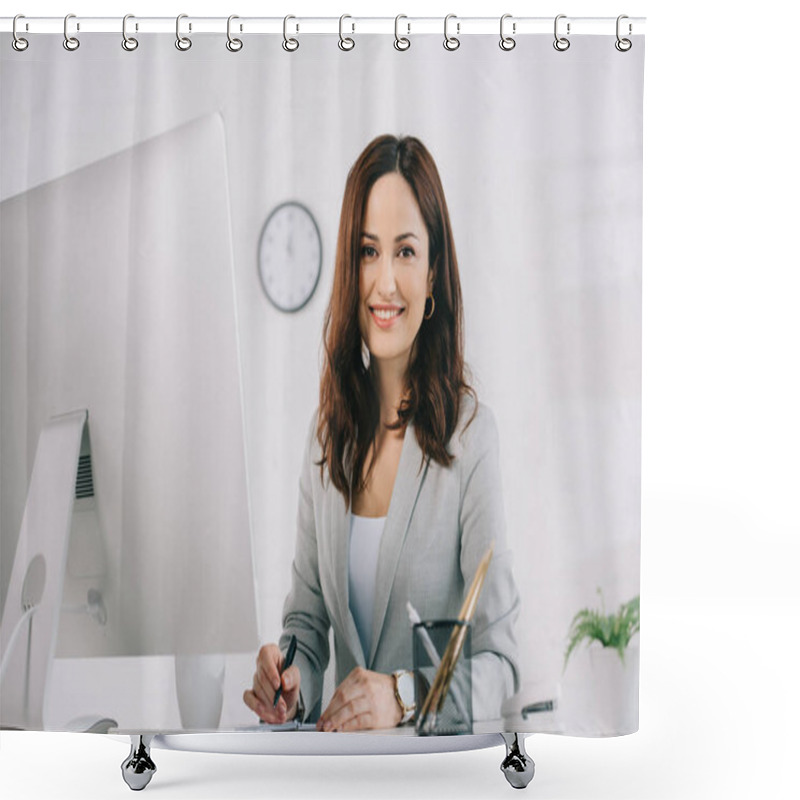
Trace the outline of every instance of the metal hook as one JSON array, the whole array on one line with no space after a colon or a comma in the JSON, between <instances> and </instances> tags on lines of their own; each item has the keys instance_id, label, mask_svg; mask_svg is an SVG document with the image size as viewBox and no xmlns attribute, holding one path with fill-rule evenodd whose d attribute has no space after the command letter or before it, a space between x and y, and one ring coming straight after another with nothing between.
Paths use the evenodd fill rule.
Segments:
<instances>
[{"instance_id":1,"label":"metal hook","mask_svg":"<svg viewBox=\"0 0 800 800\"><path fill-rule=\"evenodd\" d=\"M460 45L460 39L457 38L457 35L452 37L448 35L448 23L450 19L457 18L455 14L449 14L445 17L444 24L444 39L443 46L449 51L456 51ZM457 22L456 33L460 34L460 22Z\"/></svg>"},{"instance_id":2,"label":"metal hook","mask_svg":"<svg viewBox=\"0 0 800 800\"><path fill-rule=\"evenodd\" d=\"M346 51L353 50L355 43L352 38L343 36L343 23L345 19L353 19L349 14L345 14L340 17L339 24L339 40L338 45L341 50ZM352 31L354 34L356 24L352 23Z\"/></svg>"},{"instance_id":3,"label":"metal hook","mask_svg":"<svg viewBox=\"0 0 800 800\"><path fill-rule=\"evenodd\" d=\"M559 20L568 18L565 14L560 14L555 17L554 26L554 32L555 40L553 44L554 48L560 52L563 52L569 49L571 42L565 37L560 37L558 31L558 26ZM567 26L567 36L570 32L570 24L568 21Z\"/></svg>"},{"instance_id":4,"label":"metal hook","mask_svg":"<svg viewBox=\"0 0 800 800\"><path fill-rule=\"evenodd\" d=\"M289 38L287 35L287 24L289 19L295 19L297 18L291 15L287 15L284 19L283 30L283 34L284 40L282 44L283 48L288 52L293 52L299 48L299 41L295 38ZM299 25L296 25L296 32L299 32Z\"/></svg>"},{"instance_id":5,"label":"metal hook","mask_svg":"<svg viewBox=\"0 0 800 800\"><path fill-rule=\"evenodd\" d=\"M516 45L516 42L514 38L504 34L504 24L506 19L512 18L512 14L504 14L500 20L500 40L499 47L505 51L513 50ZM515 23L513 23L512 32L515 32Z\"/></svg>"},{"instance_id":6,"label":"metal hook","mask_svg":"<svg viewBox=\"0 0 800 800\"><path fill-rule=\"evenodd\" d=\"M17 19L25 18L24 15L18 14L13 18L12 31L13 35L12 46L16 51L21 52L27 49L29 44L28 40L19 36L17 32Z\"/></svg>"},{"instance_id":7,"label":"metal hook","mask_svg":"<svg viewBox=\"0 0 800 800\"><path fill-rule=\"evenodd\" d=\"M240 18L236 15L232 15L228 17L227 26L227 37L226 48L231 52L237 52L242 49L243 43L241 39L232 37L231 32L231 21Z\"/></svg>"},{"instance_id":8,"label":"metal hook","mask_svg":"<svg viewBox=\"0 0 800 800\"><path fill-rule=\"evenodd\" d=\"M74 14L66 14L64 21L64 38L63 47L69 51L73 51L77 50L80 44L79 40L75 37L68 36L68 20L77 16ZM77 29L79 30L79 25Z\"/></svg>"},{"instance_id":9,"label":"metal hook","mask_svg":"<svg viewBox=\"0 0 800 800\"><path fill-rule=\"evenodd\" d=\"M616 39L615 46L618 51L622 52L626 52L631 49L632 43L630 39L626 38L621 38L620 33L620 22L624 19L629 19L628 15L621 15L617 18L616 25ZM628 27L628 34L632 34L632 26L629 22Z\"/></svg>"},{"instance_id":10,"label":"metal hook","mask_svg":"<svg viewBox=\"0 0 800 800\"><path fill-rule=\"evenodd\" d=\"M123 39L121 44L122 48L129 52L136 50L139 44L137 39L133 37L129 37L127 34L127 20L135 17L131 14L128 14L123 17L122 28L122 33ZM138 24L137 29L138 31Z\"/></svg>"},{"instance_id":11,"label":"metal hook","mask_svg":"<svg viewBox=\"0 0 800 800\"><path fill-rule=\"evenodd\" d=\"M394 47L399 51L405 51L412 45L408 38L399 36L399 19L407 19L407 15L398 15L395 19L395 30L394 28L395 36ZM410 35L410 24L407 22L407 31Z\"/></svg>"},{"instance_id":12,"label":"metal hook","mask_svg":"<svg viewBox=\"0 0 800 800\"><path fill-rule=\"evenodd\" d=\"M182 36L180 30L180 23L181 19L188 18L188 14L179 14L176 20L176 40L175 44L176 48L182 51L185 51L191 48L192 42L190 38Z\"/></svg>"}]
</instances>

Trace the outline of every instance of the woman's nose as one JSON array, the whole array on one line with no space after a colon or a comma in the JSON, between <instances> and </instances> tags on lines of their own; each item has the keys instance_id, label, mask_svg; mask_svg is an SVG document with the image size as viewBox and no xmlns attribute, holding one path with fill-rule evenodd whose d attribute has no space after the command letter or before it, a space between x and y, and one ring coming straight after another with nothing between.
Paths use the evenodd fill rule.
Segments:
<instances>
[{"instance_id":1,"label":"woman's nose","mask_svg":"<svg viewBox=\"0 0 800 800\"><path fill-rule=\"evenodd\" d=\"M378 289L380 293L387 296L393 294L396 288L394 267L391 256L383 256L380 260L378 278Z\"/></svg>"}]
</instances>

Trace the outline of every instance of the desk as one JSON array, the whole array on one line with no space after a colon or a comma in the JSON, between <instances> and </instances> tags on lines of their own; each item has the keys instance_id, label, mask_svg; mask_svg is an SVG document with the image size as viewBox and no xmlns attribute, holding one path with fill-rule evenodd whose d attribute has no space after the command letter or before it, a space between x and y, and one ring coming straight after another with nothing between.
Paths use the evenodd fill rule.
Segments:
<instances>
[{"instance_id":1,"label":"desk","mask_svg":"<svg viewBox=\"0 0 800 800\"><path fill-rule=\"evenodd\" d=\"M256 655L252 653L227 654L221 719L218 731L186 733L182 731L175 687L174 656L55 659L44 709L44 729L59 731L73 730L77 719L106 717L117 721L114 734L155 734L154 747L212 752L285 754L303 752L327 753L417 753L477 749L502 743L497 733L503 729L560 732L553 714L537 715L514 727L500 720L476 722L471 736L417 737L412 725L389 729L349 734L308 731L275 732L251 730L258 720L242 700L243 691L252 685ZM371 742L362 741L345 743L352 736L370 738Z\"/></svg>"},{"instance_id":2,"label":"desk","mask_svg":"<svg viewBox=\"0 0 800 800\"><path fill-rule=\"evenodd\" d=\"M89 716L115 719L120 730L143 730L178 731L181 725L176 693L174 656L162 656L93 658L55 658L43 713L45 730L71 730L74 720ZM227 729L251 725L257 721L252 711L245 706L242 697L244 690L252 685L256 653L234 653L227 654L220 727Z\"/></svg>"}]
</instances>

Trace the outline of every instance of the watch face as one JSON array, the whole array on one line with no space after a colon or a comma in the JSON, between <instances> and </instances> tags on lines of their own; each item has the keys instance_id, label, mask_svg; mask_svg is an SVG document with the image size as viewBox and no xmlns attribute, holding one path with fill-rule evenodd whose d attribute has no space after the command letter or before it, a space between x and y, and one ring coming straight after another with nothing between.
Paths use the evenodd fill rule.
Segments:
<instances>
[{"instance_id":1,"label":"watch face","mask_svg":"<svg viewBox=\"0 0 800 800\"><path fill-rule=\"evenodd\" d=\"M320 276L322 259L320 233L311 212L300 203L290 201L277 206L267 219L261 234L258 251L258 263L261 282L268 299L278 309L285 312L294 312L305 306L314 293Z\"/></svg>"},{"instance_id":2,"label":"watch face","mask_svg":"<svg viewBox=\"0 0 800 800\"><path fill-rule=\"evenodd\" d=\"M403 702L406 707L412 707L415 702L415 684L412 672L402 672L398 678L398 692Z\"/></svg>"}]
</instances>

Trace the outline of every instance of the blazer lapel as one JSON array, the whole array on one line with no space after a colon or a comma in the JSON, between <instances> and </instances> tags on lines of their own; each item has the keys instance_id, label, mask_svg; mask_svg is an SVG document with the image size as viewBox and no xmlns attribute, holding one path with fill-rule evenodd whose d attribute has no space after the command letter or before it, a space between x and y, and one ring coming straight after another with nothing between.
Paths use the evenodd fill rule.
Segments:
<instances>
[{"instance_id":1,"label":"blazer lapel","mask_svg":"<svg viewBox=\"0 0 800 800\"><path fill-rule=\"evenodd\" d=\"M406 429L399 463L380 546L374 604L371 649L367 663L368 668L373 663L383 627L393 583L402 549L419 492L427 472L428 464L427 458L423 464L423 454L416 439L413 424L409 422ZM348 582L345 575L345 587Z\"/></svg>"}]
</instances>

